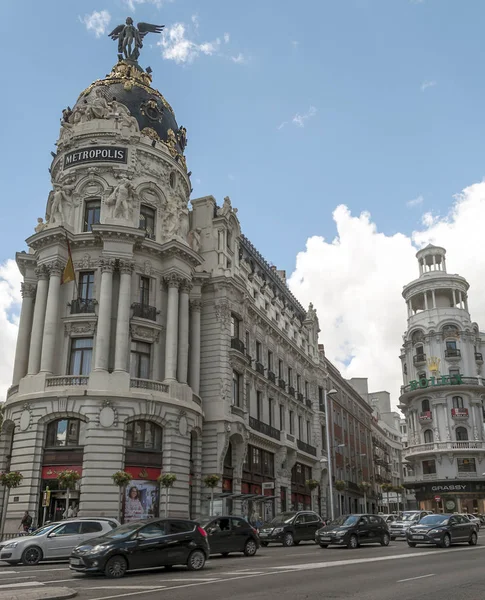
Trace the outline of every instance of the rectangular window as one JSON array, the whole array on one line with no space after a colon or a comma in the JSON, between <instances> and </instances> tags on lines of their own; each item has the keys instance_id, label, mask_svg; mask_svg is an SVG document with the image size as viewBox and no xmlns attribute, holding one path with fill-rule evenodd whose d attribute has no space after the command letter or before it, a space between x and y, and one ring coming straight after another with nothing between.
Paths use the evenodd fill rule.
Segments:
<instances>
[{"instance_id":1,"label":"rectangular window","mask_svg":"<svg viewBox=\"0 0 485 600\"><path fill-rule=\"evenodd\" d=\"M148 238L155 239L155 210L152 208L141 204L140 210L139 229L144 230Z\"/></svg>"},{"instance_id":2,"label":"rectangular window","mask_svg":"<svg viewBox=\"0 0 485 600\"><path fill-rule=\"evenodd\" d=\"M293 368L289 367L287 369L288 382L287 380L288 386L292 386L292 369Z\"/></svg>"},{"instance_id":3,"label":"rectangular window","mask_svg":"<svg viewBox=\"0 0 485 600\"><path fill-rule=\"evenodd\" d=\"M251 447L249 446L247 450L244 458L243 469L245 471L250 471L250 451Z\"/></svg>"},{"instance_id":4,"label":"rectangular window","mask_svg":"<svg viewBox=\"0 0 485 600\"><path fill-rule=\"evenodd\" d=\"M301 440L302 440L303 428L303 420L301 416L298 416L298 439Z\"/></svg>"},{"instance_id":5,"label":"rectangular window","mask_svg":"<svg viewBox=\"0 0 485 600\"><path fill-rule=\"evenodd\" d=\"M246 394L246 406L249 407L250 407L250 399L251 395L250 390L250 384L248 383L247 382L245 386Z\"/></svg>"},{"instance_id":6,"label":"rectangular window","mask_svg":"<svg viewBox=\"0 0 485 600\"><path fill-rule=\"evenodd\" d=\"M269 371L273 372L273 352L269 350L268 349L267 356L267 367Z\"/></svg>"},{"instance_id":7,"label":"rectangular window","mask_svg":"<svg viewBox=\"0 0 485 600\"><path fill-rule=\"evenodd\" d=\"M262 415L263 411L262 402L262 392L258 391L257 392L257 407L256 405L257 413L257 417L256 417L258 421L262 421Z\"/></svg>"},{"instance_id":8,"label":"rectangular window","mask_svg":"<svg viewBox=\"0 0 485 600\"><path fill-rule=\"evenodd\" d=\"M453 404L453 408L464 408L463 398L460 396L455 396L452 398Z\"/></svg>"},{"instance_id":9,"label":"rectangular window","mask_svg":"<svg viewBox=\"0 0 485 600\"><path fill-rule=\"evenodd\" d=\"M274 425L274 402L273 398L269 398L268 400L269 414L269 424L272 428Z\"/></svg>"},{"instance_id":10,"label":"rectangular window","mask_svg":"<svg viewBox=\"0 0 485 600\"><path fill-rule=\"evenodd\" d=\"M89 232L92 231L92 225L100 223L100 214L101 200L91 200L85 202L84 222L83 231Z\"/></svg>"},{"instance_id":11,"label":"rectangular window","mask_svg":"<svg viewBox=\"0 0 485 600\"><path fill-rule=\"evenodd\" d=\"M71 345L69 369L69 374L72 375L81 375L79 376L89 375L91 368L93 345L93 338L73 338L71 341Z\"/></svg>"},{"instance_id":12,"label":"rectangular window","mask_svg":"<svg viewBox=\"0 0 485 600\"><path fill-rule=\"evenodd\" d=\"M285 410L284 405L280 404L279 407L279 415L280 425L280 429L282 432L285 428Z\"/></svg>"},{"instance_id":13,"label":"rectangular window","mask_svg":"<svg viewBox=\"0 0 485 600\"><path fill-rule=\"evenodd\" d=\"M278 375L279 379L283 379L283 361L280 359L278 359Z\"/></svg>"},{"instance_id":14,"label":"rectangular window","mask_svg":"<svg viewBox=\"0 0 485 600\"><path fill-rule=\"evenodd\" d=\"M256 361L261 363L262 361L262 344L258 341L256 341Z\"/></svg>"},{"instance_id":15,"label":"rectangular window","mask_svg":"<svg viewBox=\"0 0 485 600\"><path fill-rule=\"evenodd\" d=\"M305 381L304 386L304 390L305 398L308 399L310 398L309 389L309 382L307 381Z\"/></svg>"},{"instance_id":16,"label":"rectangular window","mask_svg":"<svg viewBox=\"0 0 485 600\"><path fill-rule=\"evenodd\" d=\"M306 423L306 435L307 443L310 444L312 443L311 430L311 422L307 420Z\"/></svg>"},{"instance_id":17,"label":"rectangular window","mask_svg":"<svg viewBox=\"0 0 485 600\"><path fill-rule=\"evenodd\" d=\"M250 355L250 335L248 331L246 331L245 336L245 351L247 355Z\"/></svg>"},{"instance_id":18,"label":"rectangular window","mask_svg":"<svg viewBox=\"0 0 485 600\"><path fill-rule=\"evenodd\" d=\"M233 405L237 406L241 406L240 399L240 374L236 371L233 370L233 382L232 397L232 401Z\"/></svg>"},{"instance_id":19,"label":"rectangular window","mask_svg":"<svg viewBox=\"0 0 485 600\"><path fill-rule=\"evenodd\" d=\"M451 351L453 351L457 349L457 346L456 341L446 341L446 350Z\"/></svg>"},{"instance_id":20,"label":"rectangular window","mask_svg":"<svg viewBox=\"0 0 485 600\"><path fill-rule=\"evenodd\" d=\"M79 275L78 291L79 299L84 300L91 300L94 295L94 272L80 272Z\"/></svg>"},{"instance_id":21,"label":"rectangular window","mask_svg":"<svg viewBox=\"0 0 485 600\"><path fill-rule=\"evenodd\" d=\"M289 420L290 430L290 434L294 435L294 413L295 412L291 411L289 413Z\"/></svg>"},{"instance_id":22,"label":"rectangular window","mask_svg":"<svg viewBox=\"0 0 485 600\"><path fill-rule=\"evenodd\" d=\"M150 365L151 345L143 342L131 341L130 368L130 374L132 378L150 379Z\"/></svg>"},{"instance_id":23,"label":"rectangular window","mask_svg":"<svg viewBox=\"0 0 485 600\"><path fill-rule=\"evenodd\" d=\"M422 461L423 475L432 474L436 474L436 468L435 461L433 460L424 460L426 461Z\"/></svg>"},{"instance_id":24,"label":"rectangular window","mask_svg":"<svg viewBox=\"0 0 485 600\"><path fill-rule=\"evenodd\" d=\"M251 460L251 465L254 471L258 473L262 472L261 471L261 451L259 448L253 447L250 449L252 450L251 455L252 453Z\"/></svg>"},{"instance_id":25,"label":"rectangular window","mask_svg":"<svg viewBox=\"0 0 485 600\"><path fill-rule=\"evenodd\" d=\"M325 426L322 425L321 427L321 431L322 447L325 451L326 447L326 431Z\"/></svg>"},{"instance_id":26,"label":"rectangular window","mask_svg":"<svg viewBox=\"0 0 485 600\"><path fill-rule=\"evenodd\" d=\"M140 276L139 302L143 306L150 306L150 278L145 276Z\"/></svg>"},{"instance_id":27,"label":"rectangular window","mask_svg":"<svg viewBox=\"0 0 485 600\"><path fill-rule=\"evenodd\" d=\"M297 392L301 392L301 375L299 374L297 374L296 381L296 386Z\"/></svg>"},{"instance_id":28,"label":"rectangular window","mask_svg":"<svg viewBox=\"0 0 485 600\"><path fill-rule=\"evenodd\" d=\"M459 473L476 473L476 467L475 458L457 458L458 470Z\"/></svg>"},{"instance_id":29,"label":"rectangular window","mask_svg":"<svg viewBox=\"0 0 485 600\"><path fill-rule=\"evenodd\" d=\"M234 338L238 338L239 340L240 334L240 321L236 315L232 314L231 315L231 337Z\"/></svg>"},{"instance_id":30,"label":"rectangular window","mask_svg":"<svg viewBox=\"0 0 485 600\"><path fill-rule=\"evenodd\" d=\"M449 375L451 376L460 375L460 369L458 368L450 368L449 371Z\"/></svg>"}]
</instances>

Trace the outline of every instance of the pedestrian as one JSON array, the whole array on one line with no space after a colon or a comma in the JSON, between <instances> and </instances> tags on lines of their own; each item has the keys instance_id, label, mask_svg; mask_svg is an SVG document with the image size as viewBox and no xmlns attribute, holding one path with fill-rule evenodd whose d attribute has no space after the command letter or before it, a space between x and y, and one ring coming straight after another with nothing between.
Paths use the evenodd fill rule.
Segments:
<instances>
[{"instance_id":1,"label":"pedestrian","mask_svg":"<svg viewBox=\"0 0 485 600\"><path fill-rule=\"evenodd\" d=\"M25 534L28 534L30 526L31 526L33 521L32 517L29 513L28 511L25 511L18 529L22 529Z\"/></svg>"},{"instance_id":2,"label":"pedestrian","mask_svg":"<svg viewBox=\"0 0 485 600\"><path fill-rule=\"evenodd\" d=\"M77 513L77 511L74 505L71 504L68 509L65 510L63 514L63 517L68 519L76 517Z\"/></svg>"}]
</instances>

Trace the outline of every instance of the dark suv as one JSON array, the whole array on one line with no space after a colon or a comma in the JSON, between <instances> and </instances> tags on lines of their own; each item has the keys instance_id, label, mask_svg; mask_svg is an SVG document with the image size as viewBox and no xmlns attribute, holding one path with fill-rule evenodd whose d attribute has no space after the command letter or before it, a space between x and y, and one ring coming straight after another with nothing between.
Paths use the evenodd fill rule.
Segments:
<instances>
[{"instance_id":1,"label":"dark suv","mask_svg":"<svg viewBox=\"0 0 485 600\"><path fill-rule=\"evenodd\" d=\"M458 543L467 543L471 545L476 545L478 540L478 527L463 515L457 514L432 514L424 517L418 523L411 526L407 531L407 542L410 547L416 547L417 544L429 544L444 548L448 548L451 544Z\"/></svg>"},{"instance_id":2,"label":"dark suv","mask_svg":"<svg viewBox=\"0 0 485 600\"><path fill-rule=\"evenodd\" d=\"M302 541L309 541L315 539L315 532L322 527L323 522L320 516L316 513L312 511L297 511L293 512L285 512L278 515L270 522L263 525L259 533L262 546L268 546L269 543L281 543L285 546L290 546L297 545Z\"/></svg>"},{"instance_id":3,"label":"dark suv","mask_svg":"<svg viewBox=\"0 0 485 600\"><path fill-rule=\"evenodd\" d=\"M388 526L380 516L368 514L351 514L342 516L317 531L315 540L322 548L326 548L330 545L335 545L346 546L353 549L363 544L374 543L379 543L383 546L388 546L390 541L390 536Z\"/></svg>"},{"instance_id":4,"label":"dark suv","mask_svg":"<svg viewBox=\"0 0 485 600\"><path fill-rule=\"evenodd\" d=\"M147 519L124 524L103 535L76 547L72 552L70 558L70 568L76 572L91 573L100 572L111 578L123 577L127 570L149 568L161 566L169 567L176 565L185 564L189 570L199 570L203 568L210 552L206 531L194 521L179 519Z\"/></svg>"}]
</instances>

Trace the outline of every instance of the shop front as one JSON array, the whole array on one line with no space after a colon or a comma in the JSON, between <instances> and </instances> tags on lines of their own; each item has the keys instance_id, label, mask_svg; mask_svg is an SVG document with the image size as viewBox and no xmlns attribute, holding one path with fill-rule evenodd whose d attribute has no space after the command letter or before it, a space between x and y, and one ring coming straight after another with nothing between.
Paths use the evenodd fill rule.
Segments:
<instances>
[{"instance_id":1,"label":"shop front","mask_svg":"<svg viewBox=\"0 0 485 600\"><path fill-rule=\"evenodd\" d=\"M312 510L312 501L311 494L306 484L307 481L312 479L312 468L301 463L296 463L292 469L291 476L291 509L295 511L298 510Z\"/></svg>"},{"instance_id":2,"label":"shop front","mask_svg":"<svg viewBox=\"0 0 485 600\"><path fill-rule=\"evenodd\" d=\"M41 490L39 506L38 519L36 524L40 525L49 522L61 520L67 516L77 516L80 498L80 493L79 489L69 490L69 505L71 508L69 515L66 511L67 505L67 490L61 488L58 481L58 474L67 470L71 470L76 472L82 477L82 465L67 465L43 466L41 473Z\"/></svg>"},{"instance_id":3,"label":"shop front","mask_svg":"<svg viewBox=\"0 0 485 600\"><path fill-rule=\"evenodd\" d=\"M248 517L253 524L270 521L274 516L275 502L274 454L270 452L254 446L249 445L243 466L243 474L241 486L241 494L240 498L241 502L242 514Z\"/></svg>"},{"instance_id":4,"label":"shop front","mask_svg":"<svg viewBox=\"0 0 485 600\"><path fill-rule=\"evenodd\" d=\"M419 508L425 510L432 510L435 512L448 513L459 512L457 513L485 514L485 481L451 481L447 480L443 482L422 483L414 487L415 493Z\"/></svg>"},{"instance_id":5,"label":"shop front","mask_svg":"<svg viewBox=\"0 0 485 600\"><path fill-rule=\"evenodd\" d=\"M141 519L158 517L160 515L159 498L159 487L157 480L161 473L160 469L150 467L138 466L126 466L125 471L131 475L132 479L130 483L126 488L123 500L123 521L127 522Z\"/></svg>"}]
</instances>

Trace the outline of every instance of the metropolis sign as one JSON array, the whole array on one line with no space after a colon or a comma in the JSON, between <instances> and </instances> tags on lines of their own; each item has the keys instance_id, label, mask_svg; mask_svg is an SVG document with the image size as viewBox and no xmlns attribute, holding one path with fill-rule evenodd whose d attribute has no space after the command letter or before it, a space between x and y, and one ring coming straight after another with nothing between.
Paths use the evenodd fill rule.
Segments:
<instances>
[{"instance_id":1,"label":"metropolis sign","mask_svg":"<svg viewBox=\"0 0 485 600\"><path fill-rule=\"evenodd\" d=\"M66 154L64 160L64 169L66 169L81 164L97 162L113 162L125 164L127 163L128 152L127 148L119 147L109 147L97 146L74 151Z\"/></svg>"},{"instance_id":2,"label":"metropolis sign","mask_svg":"<svg viewBox=\"0 0 485 600\"><path fill-rule=\"evenodd\" d=\"M413 380L409 382L410 387L410 391L431 387L447 385L458 385L463 384L462 375L458 374L453 375L445 375L438 377L430 377L429 379L423 378L419 380Z\"/></svg>"}]
</instances>

